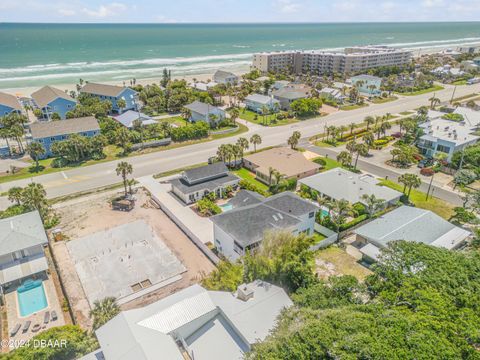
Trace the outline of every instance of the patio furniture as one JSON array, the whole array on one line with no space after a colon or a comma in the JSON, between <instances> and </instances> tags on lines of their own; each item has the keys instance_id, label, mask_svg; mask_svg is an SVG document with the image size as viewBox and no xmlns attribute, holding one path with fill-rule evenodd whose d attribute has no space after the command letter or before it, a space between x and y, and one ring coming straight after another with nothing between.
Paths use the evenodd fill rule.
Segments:
<instances>
[{"instance_id":1,"label":"patio furniture","mask_svg":"<svg viewBox=\"0 0 480 360\"><path fill-rule=\"evenodd\" d=\"M37 332L41 329L41 325L37 323L32 327L32 332Z\"/></svg>"},{"instance_id":2,"label":"patio furniture","mask_svg":"<svg viewBox=\"0 0 480 360\"><path fill-rule=\"evenodd\" d=\"M46 311L44 317L44 324L48 324L48 323L50 320L50 312L48 311Z\"/></svg>"},{"instance_id":3,"label":"patio furniture","mask_svg":"<svg viewBox=\"0 0 480 360\"><path fill-rule=\"evenodd\" d=\"M57 319L57 315L55 310L54 309L51 313L51 319L52 321L56 321Z\"/></svg>"},{"instance_id":4,"label":"patio furniture","mask_svg":"<svg viewBox=\"0 0 480 360\"><path fill-rule=\"evenodd\" d=\"M10 337L14 337L20 329L21 328L21 324L19 323L17 323L15 327L12 329L10 333Z\"/></svg>"},{"instance_id":5,"label":"patio furniture","mask_svg":"<svg viewBox=\"0 0 480 360\"><path fill-rule=\"evenodd\" d=\"M22 329L22 331L23 333L27 332L31 324L31 321L27 321L24 325Z\"/></svg>"}]
</instances>

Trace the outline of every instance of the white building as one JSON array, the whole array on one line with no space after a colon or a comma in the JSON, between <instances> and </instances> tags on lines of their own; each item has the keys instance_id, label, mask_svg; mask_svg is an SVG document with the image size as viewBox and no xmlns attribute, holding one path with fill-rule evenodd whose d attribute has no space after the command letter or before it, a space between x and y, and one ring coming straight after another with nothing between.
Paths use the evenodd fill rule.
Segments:
<instances>
[{"instance_id":1,"label":"white building","mask_svg":"<svg viewBox=\"0 0 480 360\"><path fill-rule=\"evenodd\" d=\"M351 73L360 72L372 68L383 66L399 66L411 63L412 54L409 50L399 49L383 46L368 46L364 47L354 47L346 48L343 53L326 52L322 51L293 51L279 52L257 53L253 55L252 67L265 73L269 72L290 71L298 74L307 71L315 73Z\"/></svg>"},{"instance_id":2,"label":"white building","mask_svg":"<svg viewBox=\"0 0 480 360\"><path fill-rule=\"evenodd\" d=\"M217 70L213 76L213 79L215 83L220 84L229 84L233 85L238 83L239 81L239 77L233 73L221 70Z\"/></svg>"},{"instance_id":3,"label":"white building","mask_svg":"<svg viewBox=\"0 0 480 360\"><path fill-rule=\"evenodd\" d=\"M290 231L294 234L305 233L311 236L314 232L315 214L320 208L311 202L305 200L290 192L285 192L266 198L241 191L237 196L241 197L242 201L231 199L232 209L211 218L214 225L214 240L217 250L227 258L233 261L241 256L245 255L246 251L254 249L260 245L266 231L284 230Z\"/></svg>"},{"instance_id":4,"label":"white building","mask_svg":"<svg viewBox=\"0 0 480 360\"><path fill-rule=\"evenodd\" d=\"M458 122L441 118L447 114L436 111L429 111L428 116L429 121L419 125L424 131L424 135L421 136L417 144L417 146L422 154L429 157L433 157L438 153L444 153L447 157L447 161L450 161L454 153L476 143L480 138L479 136L473 134L480 124L480 112L469 108L459 107L452 113L462 115L465 120Z\"/></svg>"},{"instance_id":5,"label":"white building","mask_svg":"<svg viewBox=\"0 0 480 360\"><path fill-rule=\"evenodd\" d=\"M215 106L205 103L198 101L194 101L194 102L185 106L185 108L189 109L191 114L189 121L194 122L203 121L209 124L212 122L212 118L216 118L215 122L218 123L222 121L226 118L226 114L225 110Z\"/></svg>"},{"instance_id":6,"label":"white building","mask_svg":"<svg viewBox=\"0 0 480 360\"><path fill-rule=\"evenodd\" d=\"M257 113L262 114L264 108L268 109L268 111L275 112L280 109L280 102L272 96L267 96L259 94L251 94L245 98L245 107L248 109Z\"/></svg>"},{"instance_id":7,"label":"white building","mask_svg":"<svg viewBox=\"0 0 480 360\"><path fill-rule=\"evenodd\" d=\"M277 317L283 309L293 305L285 291L277 286L258 280L251 283L240 285L235 293L220 291L209 291L198 285L193 285L142 308L122 312L97 330L96 334L101 348L81 358L80 360L155 360L159 359L172 360L239 360L244 358L244 354L251 350L252 345L265 339L275 325Z\"/></svg>"},{"instance_id":8,"label":"white building","mask_svg":"<svg viewBox=\"0 0 480 360\"><path fill-rule=\"evenodd\" d=\"M357 241L364 246L360 250L366 261L377 261L381 249L387 247L390 242L397 240L401 240L418 242L433 246L445 248L450 250L455 249L463 245L472 233L454 225L430 211L407 206L402 206L390 212L389 212L370 222L354 230L357 237Z\"/></svg>"}]
</instances>

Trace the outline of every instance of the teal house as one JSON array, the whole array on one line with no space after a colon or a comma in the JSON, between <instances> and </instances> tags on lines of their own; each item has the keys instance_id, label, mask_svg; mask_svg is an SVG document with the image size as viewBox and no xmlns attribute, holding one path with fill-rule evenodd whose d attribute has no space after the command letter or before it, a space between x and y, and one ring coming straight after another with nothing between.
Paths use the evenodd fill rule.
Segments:
<instances>
[{"instance_id":1,"label":"teal house","mask_svg":"<svg viewBox=\"0 0 480 360\"><path fill-rule=\"evenodd\" d=\"M51 120L54 113L58 114L61 119L66 119L66 113L73 110L76 105L76 100L74 99L65 92L59 89L50 86L46 86L31 94L34 107L41 110L42 113L41 118L47 120Z\"/></svg>"},{"instance_id":2,"label":"teal house","mask_svg":"<svg viewBox=\"0 0 480 360\"><path fill-rule=\"evenodd\" d=\"M364 95L375 96L381 94L382 78L370 75L359 75L351 78L351 85L356 86L360 93Z\"/></svg>"},{"instance_id":3,"label":"teal house","mask_svg":"<svg viewBox=\"0 0 480 360\"><path fill-rule=\"evenodd\" d=\"M92 137L100 134L100 129L99 124L96 118L92 116L87 117L69 119L61 121L39 122L32 123L30 126L30 137L29 142L38 142L42 144L46 151L46 152L42 158L46 158L53 155L51 148L54 143L65 140L72 134L76 134L87 137Z\"/></svg>"},{"instance_id":4,"label":"teal house","mask_svg":"<svg viewBox=\"0 0 480 360\"><path fill-rule=\"evenodd\" d=\"M112 109L111 114L121 114L129 110L138 111L137 92L131 88L111 85L94 83L88 83L79 91L83 94L87 94L98 98L102 101L106 100L112 102ZM122 99L125 103L125 107L120 107L118 103Z\"/></svg>"},{"instance_id":5,"label":"teal house","mask_svg":"<svg viewBox=\"0 0 480 360\"><path fill-rule=\"evenodd\" d=\"M8 115L13 112L20 113L22 112L22 107L20 103L16 97L10 94L0 92L0 118L4 116Z\"/></svg>"}]
</instances>

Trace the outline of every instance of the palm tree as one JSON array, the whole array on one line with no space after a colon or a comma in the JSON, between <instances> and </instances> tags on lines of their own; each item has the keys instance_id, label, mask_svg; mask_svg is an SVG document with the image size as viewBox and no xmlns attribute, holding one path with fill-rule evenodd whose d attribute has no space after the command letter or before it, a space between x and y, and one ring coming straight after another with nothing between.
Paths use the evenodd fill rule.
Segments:
<instances>
[{"instance_id":1,"label":"palm tree","mask_svg":"<svg viewBox=\"0 0 480 360\"><path fill-rule=\"evenodd\" d=\"M21 197L21 202L27 207L38 211L43 221L45 221L49 211L49 207L48 203L46 199L46 192L44 188L41 184L35 183L30 183L23 189Z\"/></svg>"},{"instance_id":2,"label":"palm tree","mask_svg":"<svg viewBox=\"0 0 480 360\"><path fill-rule=\"evenodd\" d=\"M291 149L296 149L297 145L298 147L299 140L301 136L299 132L297 131L296 131L288 138L287 142L289 146L290 144Z\"/></svg>"},{"instance_id":3,"label":"palm tree","mask_svg":"<svg viewBox=\"0 0 480 360\"><path fill-rule=\"evenodd\" d=\"M365 207L369 217L370 218L381 208L385 201L382 199L377 199L374 194L369 195L364 193L361 197L365 205Z\"/></svg>"},{"instance_id":4,"label":"palm tree","mask_svg":"<svg viewBox=\"0 0 480 360\"><path fill-rule=\"evenodd\" d=\"M242 137L241 137L237 140L236 144L242 148L244 150L248 150L249 146L249 142L246 138Z\"/></svg>"},{"instance_id":5,"label":"palm tree","mask_svg":"<svg viewBox=\"0 0 480 360\"><path fill-rule=\"evenodd\" d=\"M420 178L416 175L407 173L408 174L404 174L399 177L398 181L404 185L403 191L404 195L407 188L408 190L409 191L405 194L407 195L407 200L409 200L410 195L412 188L418 188L421 184L422 183Z\"/></svg>"},{"instance_id":6,"label":"palm tree","mask_svg":"<svg viewBox=\"0 0 480 360\"><path fill-rule=\"evenodd\" d=\"M266 125L266 119L265 121L267 114L268 116L269 111L268 107L264 105L261 108L261 113L263 117L263 125Z\"/></svg>"},{"instance_id":7,"label":"palm tree","mask_svg":"<svg viewBox=\"0 0 480 360\"><path fill-rule=\"evenodd\" d=\"M218 148L216 154L217 158L223 162L225 162L227 157L227 148L225 144L221 144Z\"/></svg>"},{"instance_id":8,"label":"palm tree","mask_svg":"<svg viewBox=\"0 0 480 360\"><path fill-rule=\"evenodd\" d=\"M126 106L126 101L124 99L120 99L117 101L117 105L121 112Z\"/></svg>"},{"instance_id":9,"label":"palm tree","mask_svg":"<svg viewBox=\"0 0 480 360\"><path fill-rule=\"evenodd\" d=\"M350 135L353 135L353 132L356 126L356 124L352 122L353 123L350 123L348 127L349 127L350 131Z\"/></svg>"},{"instance_id":10,"label":"palm tree","mask_svg":"<svg viewBox=\"0 0 480 360\"><path fill-rule=\"evenodd\" d=\"M190 109L184 107L184 108L181 109L181 116L187 123L191 117L191 113Z\"/></svg>"},{"instance_id":11,"label":"palm tree","mask_svg":"<svg viewBox=\"0 0 480 360\"><path fill-rule=\"evenodd\" d=\"M348 150L351 155L354 153L355 149L357 144L355 139L352 140L348 142L347 142L346 146L346 150Z\"/></svg>"},{"instance_id":12,"label":"palm tree","mask_svg":"<svg viewBox=\"0 0 480 360\"><path fill-rule=\"evenodd\" d=\"M430 104L430 108L433 109L442 101L439 98L435 97L435 93L430 99L429 97Z\"/></svg>"},{"instance_id":13,"label":"palm tree","mask_svg":"<svg viewBox=\"0 0 480 360\"><path fill-rule=\"evenodd\" d=\"M346 167L351 165L352 159L352 155L347 151L343 151L339 153L337 157L337 161L341 163L342 165Z\"/></svg>"},{"instance_id":14,"label":"palm tree","mask_svg":"<svg viewBox=\"0 0 480 360\"><path fill-rule=\"evenodd\" d=\"M367 116L364 120L365 121L367 125L366 130L368 131L370 127L370 125L371 125L375 123L375 119L371 116Z\"/></svg>"},{"instance_id":15,"label":"palm tree","mask_svg":"<svg viewBox=\"0 0 480 360\"><path fill-rule=\"evenodd\" d=\"M44 147L41 143L36 141L32 141L31 143L27 145L27 151L32 159L35 161L35 171L38 172L39 170L39 158L44 155L46 151Z\"/></svg>"},{"instance_id":16,"label":"palm tree","mask_svg":"<svg viewBox=\"0 0 480 360\"><path fill-rule=\"evenodd\" d=\"M364 143L365 144L357 144L354 148L354 152L357 154L356 157L354 165L354 169L356 170L358 161L360 155L363 156L367 156L369 151L369 149L368 145Z\"/></svg>"},{"instance_id":17,"label":"palm tree","mask_svg":"<svg viewBox=\"0 0 480 360\"><path fill-rule=\"evenodd\" d=\"M133 169L132 165L124 161L117 163L116 172L117 176L121 176L123 181L125 194L126 198L128 194L127 189L128 182L127 181L127 175L131 174L133 173Z\"/></svg>"},{"instance_id":18,"label":"palm tree","mask_svg":"<svg viewBox=\"0 0 480 360\"><path fill-rule=\"evenodd\" d=\"M237 118L238 119L240 114L240 110L236 107L235 107L230 110L230 118L232 122L235 126L236 123Z\"/></svg>"},{"instance_id":19,"label":"palm tree","mask_svg":"<svg viewBox=\"0 0 480 360\"><path fill-rule=\"evenodd\" d=\"M375 142L374 135L370 132L368 132L363 135L362 139L366 145L367 145L369 149L374 145L374 140ZM368 153L367 154L368 156Z\"/></svg>"},{"instance_id":20,"label":"palm tree","mask_svg":"<svg viewBox=\"0 0 480 360\"><path fill-rule=\"evenodd\" d=\"M254 152L258 151L257 150L257 145L260 145L262 143L262 139L260 135L256 134L253 134L250 139L250 144L251 142L254 146Z\"/></svg>"},{"instance_id":21,"label":"palm tree","mask_svg":"<svg viewBox=\"0 0 480 360\"><path fill-rule=\"evenodd\" d=\"M100 301L98 300L94 302L94 306L90 313L90 317L93 318L93 329L95 330L97 329L106 323L120 313L120 308L117 303L115 297L107 297Z\"/></svg>"},{"instance_id":22,"label":"palm tree","mask_svg":"<svg viewBox=\"0 0 480 360\"><path fill-rule=\"evenodd\" d=\"M272 178L274 174L277 170L272 167L269 167L269 185L273 184L272 183Z\"/></svg>"},{"instance_id":23,"label":"palm tree","mask_svg":"<svg viewBox=\"0 0 480 360\"><path fill-rule=\"evenodd\" d=\"M273 174L271 175L273 175L274 183L277 185L279 185L281 181L284 177L284 175L279 172L280 171L274 170Z\"/></svg>"},{"instance_id":24,"label":"palm tree","mask_svg":"<svg viewBox=\"0 0 480 360\"><path fill-rule=\"evenodd\" d=\"M13 187L8 190L7 195L9 201L14 202L17 204L15 205L19 205L21 204L22 196L23 189L22 188L17 186L18 187Z\"/></svg>"},{"instance_id":25,"label":"palm tree","mask_svg":"<svg viewBox=\"0 0 480 360\"><path fill-rule=\"evenodd\" d=\"M339 200L334 200L332 204L332 211L330 217L336 229L336 232L339 233L340 225L342 225L345 221L348 214L350 210L350 205L348 201L343 199Z\"/></svg>"}]
</instances>

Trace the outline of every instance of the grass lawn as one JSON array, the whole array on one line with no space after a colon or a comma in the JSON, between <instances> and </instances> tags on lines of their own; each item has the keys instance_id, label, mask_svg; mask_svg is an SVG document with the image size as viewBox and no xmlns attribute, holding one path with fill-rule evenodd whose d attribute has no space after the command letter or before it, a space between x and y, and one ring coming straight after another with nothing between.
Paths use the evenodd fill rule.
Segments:
<instances>
[{"instance_id":1,"label":"grass lawn","mask_svg":"<svg viewBox=\"0 0 480 360\"><path fill-rule=\"evenodd\" d=\"M423 209L432 211L443 218L447 220L453 215L454 211L453 212L454 205L447 202L441 199L435 197L425 200L426 194L413 188L410 197L410 201L416 206ZM404 186L388 180L382 180L380 184L386 186L398 191L402 192Z\"/></svg>"},{"instance_id":2,"label":"grass lawn","mask_svg":"<svg viewBox=\"0 0 480 360\"><path fill-rule=\"evenodd\" d=\"M400 112L400 115L405 116L411 115L415 113L411 111L403 111L405 112Z\"/></svg>"},{"instance_id":3,"label":"grass lawn","mask_svg":"<svg viewBox=\"0 0 480 360\"><path fill-rule=\"evenodd\" d=\"M235 175L251 183L260 189L261 189L268 192L269 191L269 187L265 184L257 180L254 173L245 168L241 168L241 169L233 171Z\"/></svg>"},{"instance_id":4,"label":"grass lawn","mask_svg":"<svg viewBox=\"0 0 480 360\"><path fill-rule=\"evenodd\" d=\"M315 231L313 235L312 236L315 242L315 244L316 244L321 241L325 239L326 237L323 235Z\"/></svg>"},{"instance_id":5,"label":"grass lawn","mask_svg":"<svg viewBox=\"0 0 480 360\"><path fill-rule=\"evenodd\" d=\"M459 97L453 99L452 102L459 102L467 99L472 100L476 100L478 99L477 95L479 94L475 93L472 93L470 94L469 94ZM470 99L471 98L473 99Z\"/></svg>"},{"instance_id":6,"label":"grass lawn","mask_svg":"<svg viewBox=\"0 0 480 360\"><path fill-rule=\"evenodd\" d=\"M276 115L270 115L265 117L265 123L268 125L264 125L264 117L252 111L248 110L240 110L240 119L242 119L259 125L270 126L281 126L298 122L299 120L295 118L288 118L281 120L277 120L274 124L270 121L276 117Z\"/></svg>"},{"instance_id":7,"label":"grass lawn","mask_svg":"<svg viewBox=\"0 0 480 360\"><path fill-rule=\"evenodd\" d=\"M171 124L171 125L175 125L179 127L184 126L186 125L186 121L180 116L175 116L171 117L158 120L158 122L165 122L165 121Z\"/></svg>"},{"instance_id":8,"label":"grass lawn","mask_svg":"<svg viewBox=\"0 0 480 360\"><path fill-rule=\"evenodd\" d=\"M328 247L328 248L316 251L316 256L317 272L322 277L328 277L332 275L350 275L356 277L359 281L363 281L366 277L372 273L371 271L358 263L355 258L346 253L343 249L333 246Z\"/></svg>"},{"instance_id":9,"label":"grass lawn","mask_svg":"<svg viewBox=\"0 0 480 360\"><path fill-rule=\"evenodd\" d=\"M374 98L370 101L375 104L380 104L389 102L394 101L398 99L398 97L394 96L389 96L391 97L381 98Z\"/></svg>"},{"instance_id":10,"label":"grass lawn","mask_svg":"<svg viewBox=\"0 0 480 360\"><path fill-rule=\"evenodd\" d=\"M452 85L467 85L467 80L458 80L454 82L453 81Z\"/></svg>"},{"instance_id":11,"label":"grass lawn","mask_svg":"<svg viewBox=\"0 0 480 360\"><path fill-rule=\"evenodd\" d=\"M364 104L345 105L339 107L340 110L347 111L353 110L365 107L369 106L368 105L367 103L362 103Z\"/></svg>"},{"instance_id":12,"label":"grass lawn","mask_svg":"<svg viewBox=\"0 0 480 360\"><path fill-rule=\"evenodd\" d=\"M327 171L333 169L333 168L342 167L342 166L339 162L334 159L325 157L317 157L312 160L313 162L318 163L317 160L322 159L324 162L325 160L325 165L323 169L320 171Z\"/></svg>"},{"instance_id":13,"label":"grass lawn","mask_svg":"<svg viewBox=\"0 0 480 360\"><path fill-rule=\"evenodd\" d=\"M248 128L241 124L237 124L239 127L237 131L229 133L212 135L207 138L195 140L191 140L177 143L173 143L170 145L161 147L149 148L132 152L126 156L121 156L122 149L114 145L109 145L104 148L105 158L100 160L89 160L82 163L60 168L53 168L51 165L53 158L46 159L39 162L40 167L40 171L36 173L34 165L24 168L16 173L2 176L0 176L0 183L3 183L53 173L68 170L78 167L87 166L109 161L141 155L149 153L168 150L190 145L211 141L241 134L247 132ZM33 160L31 163L34 164Z\"/></svg>"},{"instance_id":14,"label":"grass lawn","mask_svg":"<svg viewBox=\"0 0 480 360\"><path fill-rule=\"evenodd\" d=\"M411 92L399 93L400 95L409 96L414 96L428 93L436 91L442 90L445 88L439 85L436 85L429 88L421 90Z\"/></svg>"}]
</instances>

